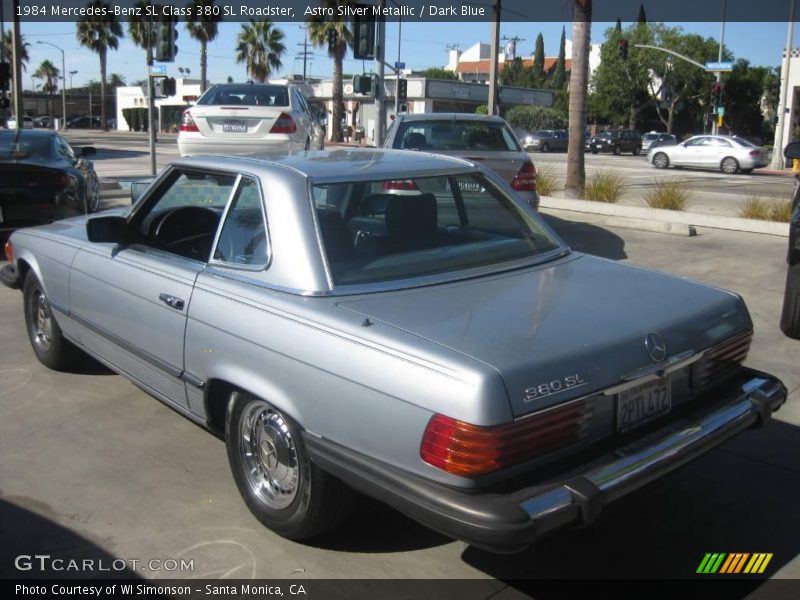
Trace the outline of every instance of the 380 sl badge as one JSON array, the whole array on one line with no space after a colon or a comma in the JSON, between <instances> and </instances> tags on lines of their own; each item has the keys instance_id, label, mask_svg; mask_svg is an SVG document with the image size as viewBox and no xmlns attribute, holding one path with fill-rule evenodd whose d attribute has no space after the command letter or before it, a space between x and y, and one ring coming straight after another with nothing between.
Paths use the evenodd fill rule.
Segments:
<instances>
[{"instance_id":1,"label":"380 sl badge","mask_svg":"<svg viewBox=\"0 0 800 600\"><path fill-rule=\"evenodd\" d=\"M559 379L529 387L524 390L524 395L523 402L527 403L533 401L581 387L589 383L583 379L582 376L576 373L564 377Z\"/></svg>"}]
</instances>

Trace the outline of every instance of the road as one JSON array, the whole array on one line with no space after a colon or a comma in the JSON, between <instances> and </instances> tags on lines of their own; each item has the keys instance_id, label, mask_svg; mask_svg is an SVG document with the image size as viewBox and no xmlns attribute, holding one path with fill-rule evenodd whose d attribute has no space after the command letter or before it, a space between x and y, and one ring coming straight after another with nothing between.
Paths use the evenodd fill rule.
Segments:
<instances>
[{"instance_id":1,"label":"road","mask_svg":"<svg viewBox=\"0 0 800 600\"><path fill-rule=\"evenodd\" d=\"M0 577L21 576L11 566L19 553L44 553L63 558L194 559L194 570L181 572L134 572L146 578L183 577L475 579L458 598L514 598L519 579L530 579L530 593L550 589L552 578L696 578L695 569L706 552L773 552L767 576L800 578L800 511L796 510L800 489L800 343L781 336L777 326L785 273L785 238L707 229L691 238L609 228L568 220L567 213L551 213L547 218L573 247L613 259L660 269L732 289L745 297L755 322L755 338L747 365L779 375L793 393L767 429L749 431L668 477L608 507L594 526L550 537L524 553L511 556L492 555L448 539L375 502L362 501L355 518L339 530L309 544L292 543L262 528L241 501L229 472L223 443L156 401L124 379L90 363L71 373L52 372L37 363L26 338L20 292L0 288L0 346L6 349L0 372L0 531Z\"/></svg>"}]
</instances>

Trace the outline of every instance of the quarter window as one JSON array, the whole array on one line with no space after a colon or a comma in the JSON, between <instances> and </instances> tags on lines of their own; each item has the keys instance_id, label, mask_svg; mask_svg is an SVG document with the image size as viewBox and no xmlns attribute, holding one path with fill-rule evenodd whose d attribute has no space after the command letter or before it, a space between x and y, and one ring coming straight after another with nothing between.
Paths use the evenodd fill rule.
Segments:
<instances>
[{"instance_id":1,"label":"quarter window","mask_svg":"<svg viewBox=\"0 0 800 600\"><path fill-rule=\"evenodd\" d=\"M243 178L227 214L213 256L213 260L238 265L253 267L265 267L267 263L267 235L262 204L258 186L250 178Z\"/></svg>"}]
</instances>

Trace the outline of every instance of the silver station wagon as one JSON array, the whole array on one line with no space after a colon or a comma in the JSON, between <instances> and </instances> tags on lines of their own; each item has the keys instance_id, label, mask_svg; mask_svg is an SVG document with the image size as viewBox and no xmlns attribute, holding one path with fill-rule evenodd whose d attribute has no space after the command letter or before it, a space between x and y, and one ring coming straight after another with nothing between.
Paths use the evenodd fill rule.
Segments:
<instances>
[{"instance_id":1,"label":"silver station wagon","mask_svg":"<svg viewBox=\"0 0 800 600\"><path fill-rule=\"evenodd\" d=\"M775 377L742 367L752 338L752 322L740 296L702 284L573 252L498 175L470 161L416 152L366 149L290 154L278 158L198 157L178 160L165 169L133 207L16 232L10 239L1 281L23 291L25 321L33 349L43 365L66 369L85 351L168 405L225 439L232 473L247 506L263 524L289 539L308 539L340 524L354 509L357 492L375 497L440 532L492 551L517 552L551 531L596 520L605 505L701 455L750 426L765 424L787 395Z\"/></svg>"}]
</instances>

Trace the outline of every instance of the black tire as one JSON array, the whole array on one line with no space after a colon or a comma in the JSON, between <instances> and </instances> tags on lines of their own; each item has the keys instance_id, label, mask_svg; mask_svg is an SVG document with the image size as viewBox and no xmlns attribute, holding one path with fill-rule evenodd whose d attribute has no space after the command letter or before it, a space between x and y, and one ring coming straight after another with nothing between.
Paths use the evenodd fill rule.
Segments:
<instances>
[{"instance_id":1,"label":"black tire","mask_svg":"<svg viewBox=\"0 0 800 600\"><path fill-rule=\"evenodd\" d=\"M591 151L591 153L596 155L597 153L598 155L598 150L596 148L592 148Z\"/></svg>"},{"instance_id":2,"label":"black tire","mask_svg":"<svg viewBox=\"0 0 800 600\"><path fill-rule=\"evenodd\" d=\"M619 156L621 154L621 150L620 146L615 146L613 149L613 153L615 156Z\"/></svg>"},{"instance_id":3,"label":"black tire","mask_svg":"<svg viewBox=\"0 0 800 600\"><path fill-rule=\"evenodd\" d=\"M739 170L739 163L735 158L731 157L727 157L721 160L720 166L720 170L724 173L729 175L736 174Z\"/></svg>"},{"instance_id":4,"label":"black tire","mask_svg":"<svg viewBox=\"0 0 800 600\"><path fill-rule=\"evenodd\" d=\"M86 207L87 213L93 213L98 211L100 203L99 194L99 181L95 178L92 183L87 182L86 184L89 188L86 193Z\"/></svg>"},{"instance_id":5,"label":"black tire","mask_svg":"<svg viewBox=\"0 0 800 600\"><path fill-rule=\"evenodd\" d=\"M547 143L544 143L541 148L542 153L546 153L550 151L549 147Z\"/></svg>"},{"instance_id":6,"label":"black tire","mask_svg":"<svg viewBox=\"0 0 800 600\"><path fill-rule=\"evenodd\" d=\"M632 153L634 156L638 156L641 154L641 150L642 150L640 146L635 146L632 151Z\"/></svg>"},{"instance_id":7,"label":"black tire","mask_svg":"<svg viewBox=\"0 0 800 600\"><path fill-rule=\"evenodd\" d=\"M653 157L653 163L654 167L660 169L664 169L668 168L670 164L668 156L662 152L657 152Z\"/></svg>"},{"instance_id":8,"label":"black tire","mask_svg":"<svg viewBox=\"0 0 800 600\"><path fill-rule=\"evenodd\" d=\"M780 323L780 327L786 336L796 339L800 339L800 264L788 267L782 313Z\"/></svg>"},{"instance_id":9,"label":"black tire","mask_svg":"<svg viewBox=\"0 0 800 600\"><path fill-rule=\"evenodd\" d=\"M32 270L27 274L23 287L24 311L26 326L30 343L39 361L44 365L55 370L67 370L74 366L82 356L82 352L64 337L52 311L43 287Z\"/></svg>"},{"instance_id":10,"label":"black tire","mask_svg":"<svg viewBox=\"0 0 800 600\"><path fill-rule=\"evenodd\" d=\"M263 524L276 533L289 539L302 540L317 536L336 527L350 515L355 505L356 493L339 480L318 468L309 458L304 446L299 426L290 418L265 401L243 392L236 391L230 397L225 423L226 445L230 467L240 493L251 512Z\"/></svg>"}]
</instances>

